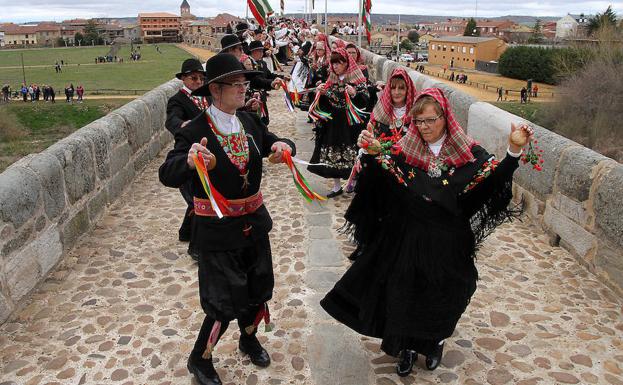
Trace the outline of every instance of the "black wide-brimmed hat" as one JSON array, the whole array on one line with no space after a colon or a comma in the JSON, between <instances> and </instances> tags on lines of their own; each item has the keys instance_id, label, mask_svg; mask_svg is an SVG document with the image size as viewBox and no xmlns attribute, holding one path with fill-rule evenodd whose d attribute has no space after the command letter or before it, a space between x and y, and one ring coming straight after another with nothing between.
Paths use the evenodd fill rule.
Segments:
<instances>
[{"instance_id":1,"label":"black wide-brimmed hat","mask_svg":"<svg viewBox=\"0 0 623 385\"><path fill-rule=\"evenodd\" d=\"M227 53L221 53L211 57L206 63L206 69L204 85L193 92L192 95L201 96L206 96L210 95L209 84L223 79L230 76L241 75L245 75L247 79L261 73L260 71L247 70L239 60L234 55Z\"/></svg>"},{"instance_id":2,"label":"black wide-brimmed hat","mask_svg":"<svg viewBox=\"0 0 623 385\"><path fill-rule=\"evenodd\" d=\"M249 45L249 51L257 50L262 49L263 51L264 47L264 46L262 42L258 41L252 41Z\"/></svg>"},{"instance_id":3,"label":"black wide-brimmed hat","mask_svg":"<svg viewBox=\"0 0 623 385\"><path fill-rule=\"evenodd\" d=\"M181 79L182 76L185 75L189 74L193 72L198 72L203 73L205 72L203 67L201 63L198 59L192 58L191 59L187 59L183 62L180 73L175 74L176 78Z\"/></svg>"},{"instance_id":4,"label":"black wide-brimmed hat","mask_svg":"<svg viewBox=\"0 0 623 385\"><path fill-rule=\"evenodd\" d=\"M238 36L234 34L229 34L224 36L221 40L221 47L222 47L220 52L222 52L237 45L241 45L242 43Z\"/></svg>"},{"instance_id":5,"label":"black wide-brimmed hat","mask_svg":"<svg viewBox=\"0 0 623 385\"><path fill-rule=\"evenodd\" d=\"M244 22L241 22L236 25L236 32L243 32L249 29L249 25L248 24Z\"/></svg>"}]
</instances>

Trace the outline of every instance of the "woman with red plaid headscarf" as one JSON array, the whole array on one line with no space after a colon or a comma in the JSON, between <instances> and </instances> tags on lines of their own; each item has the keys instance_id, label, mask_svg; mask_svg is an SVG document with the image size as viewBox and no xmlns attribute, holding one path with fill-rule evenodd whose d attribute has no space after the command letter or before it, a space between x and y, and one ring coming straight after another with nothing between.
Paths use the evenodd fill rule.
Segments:
<instances>
[{"instance_id":1,"label":"woman with red plaid headscarf","mask_svg":"<svg viewBox=\"0 0 623 385\"><path fill-rule=\"evenodd\" d=\"M309 116L316 121L314 130L316 134L314 150L310 162L315 165L308 166L309 171L326 178L332 178L334 183L332 190L327 196L331 198L342 194L341 179L347 179L357 156L357 138L360 132L364 129L367 122L367 115L361 111L365 108L369 97L366 80L358 66L342 47L331 54L329 78L326 83L317 86L318 96L309 108Z\"/></svg>"},{"instance_id":2,"label":"woman with red plaid headscarf","mask_svg":"<svg viewBox=\"0 0 623 385\"><path fill-rule=\"evenodd\" d=\"M368 131L363 131L357 143L370 154L361 158L365 170L357 185L357 193L348 210L359 213L358 221L352 224L357 232L363 230L367 238L366 247L350 268L321 302L322 307L337 320L360 333L382 339L382 351L400 358L396 369L399 376L409 376L419 353L426 356L426 369L433 370L440 364L445 339L451 336L475 289L478 273L474 263L477 246L496 226L518 213L508 207L512 196L512 176L517 167L522 148L531 140L533 130L524 125L517 127L511 123L511 132L519 131L509 142L508 154L500 163L464 132L454 117L448 101L441 89L426 89L417 96L411 111L412 122L405 136L399 141L400 151L386 151L381 142Z\"/></svg>"}]
</instances>

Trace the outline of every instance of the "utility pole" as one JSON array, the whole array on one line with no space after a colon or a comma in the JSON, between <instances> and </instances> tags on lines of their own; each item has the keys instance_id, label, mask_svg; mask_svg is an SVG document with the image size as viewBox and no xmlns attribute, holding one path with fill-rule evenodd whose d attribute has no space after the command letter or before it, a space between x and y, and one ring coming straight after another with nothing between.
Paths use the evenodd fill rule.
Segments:
<instances>
[{"instance_id":1,"label":"utility pole","mask_svg":"<svg viewBox=\"0 0 623 385\"><path fill-rule=\"evenodd\" d=\"M26 84L25 69L24 64L23 53L21 53L21 60L23 76L23 84Z\"/></svg>"},{"instance_id":2,"label":"utility pole","mask_svg":"<svg viewBox=\"0 0 623 385\"><path fill-rule=\"evenodd\" d=\"M400 13L398 16L398 26L397 43L397 61L399 61L400 53L400 31L401 26L400 17Z\"/></svg>"},{"instance_id":3,"label":"utility pole","mask_svg":"<svg viewBox=\"0 0 623 385\"><path fill-rule=\"evenodd\" d=\"M363 0L358 0L359 5L358 22L357 26L358 36L358 46L361 47L362 43L362 27L361 29L362 23L362 6Z\"/></svg>"},{"instance_id":4,"label":"utility pole","mask_svg":"<svg viewBox=\"0 0 623 385\"><path fill-rule=\"evenodd\" d=\"M325 0L325 35L329 36L328 35L328 13L327 9L328 5L328 0ZM328 47L327 48L328 50Z\"/></svg>"}]
</instances>

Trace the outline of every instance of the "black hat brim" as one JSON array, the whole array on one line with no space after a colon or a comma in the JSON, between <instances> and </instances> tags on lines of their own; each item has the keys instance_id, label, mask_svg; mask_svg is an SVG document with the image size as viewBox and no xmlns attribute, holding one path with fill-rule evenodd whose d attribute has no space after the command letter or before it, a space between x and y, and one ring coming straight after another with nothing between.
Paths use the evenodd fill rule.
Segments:
<instances>
[{"instance_id":1,"label":"black hat brim","mask_svg":"<svg viewBox=\"0 0 623 385\"><path fill-rule=\"evenodd\" d=\"M182 76L187 75L194 72L198 72L204 74L205 76L205 72L202 68L201 70L196 69L192 69L194 70L183 72L177 73L175 76L176 78L181 80Z\"/></svg>"},{"instance_id":2,"label":"black hat brim","mask_svg":"<svg viewBox=\"0 0 623 385\"><path fill-rule=\"evenodd\" d=\"M261 71L249 70L237 70L226 73L222 74L210 80L201 87L192 92L192 96L210 96L209 85L222 79L231 76L241 75L245 75L247 79L261 74Z\"/></svg>"},{"instance_id":3,"label":"black hat brim","mask_svg":"<svg viewBox=\"0 0 623 385\"><path fill-rule=\"evenodd\" d=\"M238 45L242 45L242 42L237 42L239 43L232 44L222 48L221 49L219 52L219 53L223 53L225 50L229 49Z\"/></svg>"}]
</instances>

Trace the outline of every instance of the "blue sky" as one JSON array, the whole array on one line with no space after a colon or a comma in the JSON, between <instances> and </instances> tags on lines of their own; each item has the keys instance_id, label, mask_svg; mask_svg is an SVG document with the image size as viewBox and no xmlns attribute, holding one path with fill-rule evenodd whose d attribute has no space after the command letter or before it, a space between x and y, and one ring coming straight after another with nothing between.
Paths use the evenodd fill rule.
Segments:
<instances>
[{"instance_id":1,"label":"blue sky","mask_svg":"<svg viewBox=\"0 0 623 385\"><path fill-rule=\"evenodd\" d=\"M436 2L412 0L372 0L373 5L372 13L391 13L437 15L474 16L478 8L478 16L487 17L509 15L552 16L562 16L568 13L579 13L592 14L603 11L611 4L616 13L623 16L623 1L509 1L505 0L455 1ZM153 12L158 11L178 13L181 0L128 1L124 0L30 0L16 1L0 0L0 21L8 21L21 22L31 20L60 20L78 17L88 18L93 17L112 17L135 16L140 12ZM213 16L224 11L244 17L246 1L241 0L226 2L219 0L189 0L192 12L198 16ZM329 5L329 12L353 12L358 5L357 0L330 0ZM284 0L286 12L303 12L305 0ZM324 12L324 0L316 0L317 11ZM279 0L268 0L276 11L279 6Z\"/></svg>"}]
</instances>

